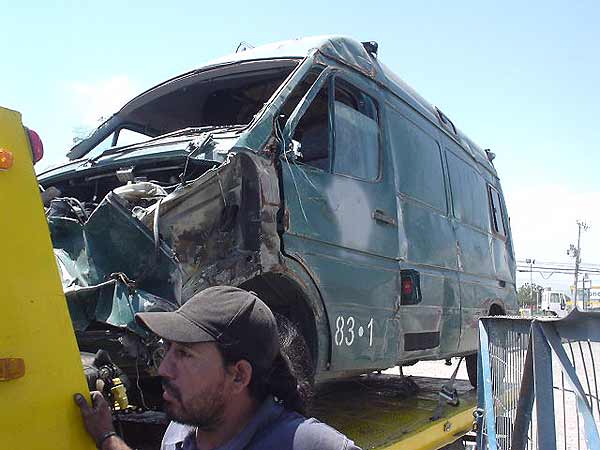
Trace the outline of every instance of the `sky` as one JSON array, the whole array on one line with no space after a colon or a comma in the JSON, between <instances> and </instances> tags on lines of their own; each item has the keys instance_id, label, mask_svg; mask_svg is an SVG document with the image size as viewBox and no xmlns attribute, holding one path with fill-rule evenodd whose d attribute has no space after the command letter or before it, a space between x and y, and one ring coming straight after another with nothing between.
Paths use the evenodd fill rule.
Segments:
<instances>
[{"instance_id":1,"label":"sky","mask_svg":"<svg viewBox=\"0 0 600 450\"><path fill-rule=\"evenodd\" d=\"M257 2L139 1L19 2L0 0L2 59L0 74L0 105L21 111L24 123L41 134L46 153L40 167L58 163L71 146L74 131L96 126L99 118L109 116L132 97L158 83L233 51L243 41L255 45L312 35L338 34L379 42L379 58L430 102L440 108L455 124L483 148L489 148L497 155L495 163L503 186L518 260L572 262L565 249L577 241L577 220L583 220L591 226L581 237L583 264L600 264L600 128L598 121L600 98L600 1L405 2L401 1ZM534 272L517 274L518 284L529 281L565 291L573 278L555 274L546 279ZM593 284L600 285L600 275L596 275Z\"/></svg>"}]
</instances>

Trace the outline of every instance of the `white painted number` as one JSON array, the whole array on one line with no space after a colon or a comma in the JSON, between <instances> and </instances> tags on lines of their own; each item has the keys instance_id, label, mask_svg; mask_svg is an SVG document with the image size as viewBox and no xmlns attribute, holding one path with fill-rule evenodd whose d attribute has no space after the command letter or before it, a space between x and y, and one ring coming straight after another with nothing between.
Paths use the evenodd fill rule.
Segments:
<instances>
[{"instance_id":1,"label":"white painted number","mask_svg":"<svg viewBox=\"0 0 600 450\"><path fill-rule=\"evenodd\" d=\"M354 344L356 335L355 334L356 321L354 317L350 316L346 318L339 316L336 319L336 331L334 337L334 339L336 346L341 346L344 344L347 346L351 346ZM368 330L369 346L373 346L373 337L374 319L371 318L366 327L367 331ZM358 336L361 338L366 335L364 326L358 326Z\"/></svg>"},{"instance_id":2,"label":"white painted number","mask_svg":"<svg viewBox=\"0 0 600 450\"><path fill-rule=\"evenodd\" d=\"M344 336L343 331L344 322L344 318L342 316L338 316L336 320L336 325L335 342L337 346L338 346L342 345Z\"/></svg>"},{"instance_id":3,"label":"white painted number","mask_svg":"<svg viewBox=\"0 0 600 450\"><path fill-rule=\"evenodd\" d=\"M350 339L346 338L345 341L346 345L351 346L354 341L354 331L355 321L353 317L348 317L346 321L346 325L348 328L348 332L351 336Z\"/></svg>"}]
</instances>

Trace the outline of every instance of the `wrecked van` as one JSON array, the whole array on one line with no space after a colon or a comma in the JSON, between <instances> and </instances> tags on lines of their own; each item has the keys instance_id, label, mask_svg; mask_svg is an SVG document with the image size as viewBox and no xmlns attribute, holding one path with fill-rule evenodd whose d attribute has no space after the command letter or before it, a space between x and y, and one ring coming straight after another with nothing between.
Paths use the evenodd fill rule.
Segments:
<instances>
[{"instance_id":1,"label":"wrecked van","mask_svg":"<svg viewBox=\"0 0 600 450\"><path fill-rule=\"evenodd\" d=\"M107 351L118 368L149 390L162 352L159 343L136 324L134 314L139 311L171 311L205 287L225 283L256 292L274 311L291 320L304 337L317 382L425 360L466 355L470 374L474 377L478 318L488 314L516 313L515 262L507 211L491 151L479 148L457 128L452 120L417 94L379 61L376 44L336 36L288 41L242 51L162 83L136 97L68 152L69 162L39 175L54 249L79 346L83 352Z\"/></svg>"}]
</instances>

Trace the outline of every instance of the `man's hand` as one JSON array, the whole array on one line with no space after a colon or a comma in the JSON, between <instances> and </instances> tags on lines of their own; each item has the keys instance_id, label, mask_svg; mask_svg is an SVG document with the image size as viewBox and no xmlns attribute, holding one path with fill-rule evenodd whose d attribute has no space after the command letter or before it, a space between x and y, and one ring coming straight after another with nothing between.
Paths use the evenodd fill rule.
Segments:
<instances>
[{"instance_id":1,"label":"man's hand","mask_svg":"<svg viewBox=\"0 0 600 450\"><path fill-rule=\"evenodd\" d=\"M82 394L75 394L74 398L75 402L80 408L86 430L96 443L109 432L114 432L110 407L100 392L95 391L91 393L92 401L92 406L90 406Z\"/></svg>"}]
</instances>

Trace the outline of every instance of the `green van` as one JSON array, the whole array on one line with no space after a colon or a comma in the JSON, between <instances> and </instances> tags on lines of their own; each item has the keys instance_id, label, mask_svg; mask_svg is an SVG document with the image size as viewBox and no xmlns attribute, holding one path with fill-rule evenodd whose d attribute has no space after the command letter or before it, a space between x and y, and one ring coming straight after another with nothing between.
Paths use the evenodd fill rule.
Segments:
<instances>
[{"instance_id":1,"label":"green van","mask_svg":"<svg viewBox=\"0 0 600 450\"><path fill-rule=\"evenodd\" d=\"M516 313L515 262L507 211L490 150L482 150L457 129L452 120L417 94L377 59L377 44L340 37L318 37L288 41L240 51L158 85L136 97L68 152L69 163L39 174L56 256L81 351L108 350L117 365L130 376L153 377L160 355L159 344L133 321L135 311L173 310L203 288L218 284L232 284L256 292L273 310L291 320L304 337L318 382L421 361L466 355L470 376L474 376L479 316Z\"/></svg>"}]
</instances>

